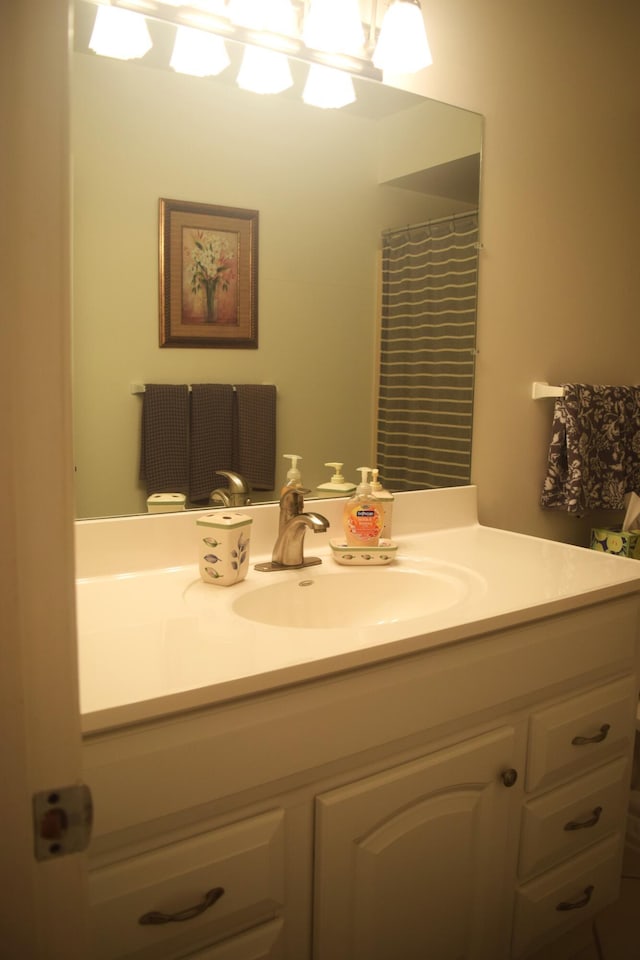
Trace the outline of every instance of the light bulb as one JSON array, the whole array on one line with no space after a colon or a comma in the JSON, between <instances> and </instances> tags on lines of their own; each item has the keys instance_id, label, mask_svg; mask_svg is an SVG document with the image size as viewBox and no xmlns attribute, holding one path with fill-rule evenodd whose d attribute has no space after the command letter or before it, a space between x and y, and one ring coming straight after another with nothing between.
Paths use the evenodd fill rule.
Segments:
<instances>
[{"instance_id":1,"label":"light bulb","mask_svg":"<svg viewBox=\"0 0 640 960\"><path fill-rule=\"evenodd\" d=\"M372 59L375 66L382 70L394 73L413 73L431 64L432 60L422 13L418 0L395 0L385 13L375 51Z\"/></svg>"},{"instance_id":2,"label":"light bulb","mask_svg":"<svg viewBox=\"0 0 640 960\"><path fill-rule=\"evenodd\" d=\"M359 10L358 0L311 0L311 5L303 26L303 41L307 47L325 52L357 55L362 49L364 42L364 35Z\"/></svg>"},{"instance_id":3,"label":"light bulb","mask_svg":"<svg viewBox=\"0 0 640 960\"><path fill-rule=\"evenodd\" d=\"M263 30L287 36L295 35L297 25L295 11L290 0L230 0L227 10L227 15L233 24L253 30Z\"/></svg>"},{"instance_id":4,"label":"light bulb","mask_svg":"<svg viewBox=\"0 0 640 960\"><path fill-rule=\"evenodd\" d=\"M352 79L350 75L342 71L329 67L316 64L311 64L303 93L303 101L310 105L322 108L341 108L355 101L356 95Z\"/></svg>"},{"instance_id":5,"label":"light bulb","mask_svg":"<svg viewBox=\"0 0 640 960\"><path fill-rule=\"evenodd\" d=\"M290 0L263 0L264 12L264 20L263 29L286 36L294 36L297 32L297 19L295 11Z\"/></svg>"},{"instance_id":6,"label":"light bulb","mask_svg":"<svg viewBox=\"0 0 640 960\"><path fill-rule=\"evenodd\" d=\"M292 86L293 82L288 60L286 56L275 51L252 46L246 46L237 80L238 86L245 90L263 94L273 94L282 92Z\"/></svg>"},{"instance_id":7,"label":"light bulb","mask_svg":"<svg viewBox=\"0 0 640 960\"><path fill-rule=\"evenodd\" d=\"M229 0L227 7L227 15L233 24L250 29L262 30L264 23L264 3L260 0Z\"/></svg>"},{"instance_id":8,"label":"light bulb","mask_svg":"<svg viewBox=\"0 0 640 960\"><path fill-rule=\"evenodd\" d=\"M145 55L152 46L151 38L144 17L139 13L109 6L100 6L97 11L89 46L96 54L122 60L139 58Z\"/></svg>"},{"instance_id":9,"label":"light bulb","mask_svg":"<svg viewBox=\"0 0 640 960\"><path fill-rule=\"evenodd\" d=\"M178 26L170 66L178 72L198 77L215 76L221 72L231 63L222 38L206 32L185 26Z\"/></svg>"}]
</instances>

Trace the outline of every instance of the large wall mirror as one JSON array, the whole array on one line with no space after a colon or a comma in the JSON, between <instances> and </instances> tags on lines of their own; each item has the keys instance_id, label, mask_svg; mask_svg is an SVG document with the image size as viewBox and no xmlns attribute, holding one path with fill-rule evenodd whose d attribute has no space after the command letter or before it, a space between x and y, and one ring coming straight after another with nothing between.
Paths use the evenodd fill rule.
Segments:
<instances>
[{"instance_id":1,"label":"large wall mirror","mask_svg":"<svg viewBox=\"0 0 640 960\"><path fill-rule=\"evenodd\" d=\"M174 28L151 22L154 48L142 61L123 62L96 56L87 48L96 8L83 0L76 0L71 105L73 176L73 364L77 518L131 515L146 511L146 493L139 481L141 395L131 392L132 383L268 383L277 386L276 491L266 497L274 500L287 468L282 453L299 454L304 484L313 490L331 475L324 462L341 461L348 479L358 480L357 469L375 456L375 433L381 236L387 230L478 209L482 117L368 80L359 80L357 103L336 111L303 105L297 88L283 95L265 97L238 90L233 76L199 79L174 73L168 68ZM259 211L258 348L160 348L158 333L158 199L164 198Z\"/></svg>"}]
</instances>

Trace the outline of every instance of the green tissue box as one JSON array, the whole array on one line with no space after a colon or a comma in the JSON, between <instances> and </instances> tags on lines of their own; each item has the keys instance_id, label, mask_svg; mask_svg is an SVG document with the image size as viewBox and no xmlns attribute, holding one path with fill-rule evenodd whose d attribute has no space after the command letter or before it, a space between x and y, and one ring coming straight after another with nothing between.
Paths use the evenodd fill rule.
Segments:
<instances>
[{"instance_id":1,"label":"green tissue box","mask_svg":"<svg viewBox=\"0 0 640 960\"><path fill-rule=\"evenodd\" d=\"M619 528L591 528L591 549L636 559L640 559L640 529L623 531Z\"/></svg>"}]
</instances>

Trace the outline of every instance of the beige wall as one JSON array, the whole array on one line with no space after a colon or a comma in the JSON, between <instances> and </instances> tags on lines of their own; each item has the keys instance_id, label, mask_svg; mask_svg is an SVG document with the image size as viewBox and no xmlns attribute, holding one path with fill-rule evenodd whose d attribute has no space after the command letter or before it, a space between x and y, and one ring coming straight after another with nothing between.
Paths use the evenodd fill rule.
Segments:
<instances>
[{"instance_id":1,"label":"beige wall","mask_svg":"<svg viewBox=\"0 0 640 960\"><path fill-rule=\"evenodd\" d=\"M481 198L483 250L480 268L479 328L472 478L478 484L482 523L568 541L583 542L590 520L579 521L538 507L550 429L552 402L529 399L532 380L626 383L639 381L640 331L637 290L640 199L640 62L636 48L640 31L640 4L633 0L604 4L599 0L429 0L423 4L434 62L420 77L420 93L481 112L486 117Z\"/></svg>"},{"instance_id":2,"label":"beige wall","mask_svg":"<svg viewBox=\"0 0 640 960\"><path fill-rule=\"evenodd\" d=\"M479 113L454 110L448 105L430 99L386 117L380 125L378 173L381 182L423 171L427 168L477 154L482 141L483 119Z\"/></svg>"}]
</instances>

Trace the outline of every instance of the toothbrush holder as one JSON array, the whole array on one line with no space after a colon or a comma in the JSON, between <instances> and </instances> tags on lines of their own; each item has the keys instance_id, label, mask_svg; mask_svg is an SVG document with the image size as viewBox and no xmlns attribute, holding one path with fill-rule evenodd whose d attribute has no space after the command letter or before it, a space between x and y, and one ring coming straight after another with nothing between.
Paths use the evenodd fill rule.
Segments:
<instances>
[{"instance_id":1,"label":"toothbrush holder","mask_svg":"<svg viewBox=\"0 0 640 960\"><path fill-rule=\"evenodd\" d=\"M205 583L223 586L230 586L244 579L249 566L250 534L252 518L245 514L220 511L209 514L196 520L200 576Z\"/></svg>"}]
</instances>

